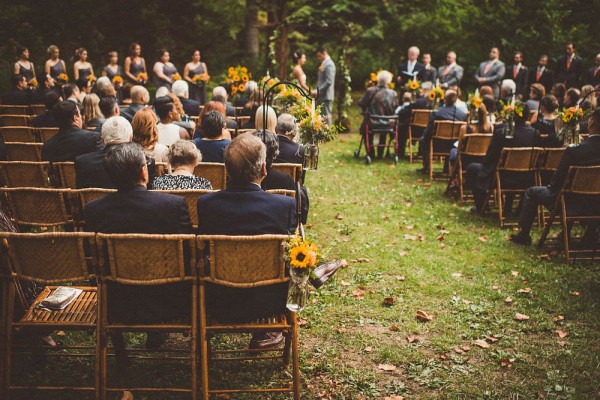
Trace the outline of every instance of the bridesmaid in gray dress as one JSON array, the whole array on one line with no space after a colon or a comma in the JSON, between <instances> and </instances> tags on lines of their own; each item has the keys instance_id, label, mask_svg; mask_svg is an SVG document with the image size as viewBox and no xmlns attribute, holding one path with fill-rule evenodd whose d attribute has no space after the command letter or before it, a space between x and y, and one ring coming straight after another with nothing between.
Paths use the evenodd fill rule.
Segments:
<instances>
[{"instance_id":1,"label":"bridesmaid in gray dress","mask_svg":"<svg viewBox=\"0 0 600 400\"><path fill-rule=\"evenodd\" d=\"M115 77L119 76L123 79L123 74L122 67L118 63L118 53L115 51L110 51L108 54L109 60L109 64L104 67L102 72L102 76L108 77L112 82Z\"/></svg>"},{"instance_id":2,"label":"bridesmaid in gray dress","mask_svg":"<svg viewBox=\"0 0 600 400\"><path fill-rule=\"evenodd\" d=\"M194 81L194 76L204 74L208 75L208 71L205 63L201 61L201 55L199 50L195 50L192 54L192 61L186 64L183 77L189 84L189 98L198 101L202 105L206 104L206 83L203 83L199 80Z\"/></svg>"},{"instance_id":3,"label":"bridesmaid in gray dress","mask_svg":"<svg viewBox=\"0 0 600 400\"><path fill-rule=\"evenodd\" d=\"M21 75L25 76L28 82L35 78L36 78L34 65L29 59L29 50L25 47L21 46L17 46L17 55L18 59L14 65L14 75Z\"/></svg>"},{"instance_id":4,"label":"bridesmaid in gray dress","mask_svg":"<svg viewBox=\"0 0 600 400\"><path fill-rule=\"evenodd\" d=\"M153 68L154 76L154 81L157 87L157 89L164 86L171 90L171 86L173 82L173 76L177 73L177 69L170 61L170 55L169 51L163 48L159 51L160 56L160 60L155 63Z\"/></svg>"},{"instance_id":5,"label":"bridesmaid in gray dress","mask_svg":"<svg viewBox=\"0 0 600 400\"><path fill-rule=\"evenodd\" d=\"M140 44L135 42L130 45L129 51L129 56L125 59L124 66L124 78L128 80L135 85L144 85L148 82L143 82L139 81L137 77L141 73L147 73L146 64L144 59L141 55L141 48Z\"/></svg>"},{"instance_id":6,"label":"bridesmaid in gray dress","mask_svg":"<svg viewBox=\"0 0 600 400\"><path fill-rule=\"evenodd\" d=\"M67 83L68 79L64 80L60 78L61 73L66 75L66 65L64 61L60 59L60 52L59 48L55 45L48 46L47 52L50 58L46 61L45 66L45 73L50 80L52 81L53 85L52 90L56 92L60 97L62 90L62 85Z\"/></svg>"}]
</instances>

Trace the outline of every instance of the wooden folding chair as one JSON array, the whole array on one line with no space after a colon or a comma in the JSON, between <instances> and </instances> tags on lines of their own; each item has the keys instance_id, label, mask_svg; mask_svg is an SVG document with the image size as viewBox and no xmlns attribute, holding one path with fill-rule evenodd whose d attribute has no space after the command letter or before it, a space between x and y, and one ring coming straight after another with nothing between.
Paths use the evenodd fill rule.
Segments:
<instances>
[{"instance_id":1,"label":"wooden folding chair","mask_svg":"<svg viewBox=\"0 0 600 400\"><path fill-rule=\"evenodd\" d=\"M0 128L0 138L5 142L33 143L37 139L33 133L31 128L23 126L4 126Z\"/></svg>"},{"instance_id":2,"label":"wooden folding chair","mask_svg":"<svg viewBox=\"0 0 600 400\"><path fill-rule=\"evenodd\" d=\"M476 133L474 134L467 134L463 135L459 142L458 149L458 155L456 160L454 166L450 166L450 178L446 190L446 195L451 192L453 184L458 181L457 187L459 195L459 199L461 203L465 203L466 199L464 191L464 174L468 165L474 162L478 162L484 158L491 142L492 136L491 134L484 134Z\"/></svg>"},{"instance_id":3,"label":"wooden folding chair","mask_svg":"<svg viewBox=\"0 0 600 400\"><path fill-rule=\"evenodd\" d=\"M74 162L52 162L52 167L56 182L60 187L65 188L76 189L76 174L74 164Z\"/></svg>"},{"instance_id":4,"label":"wooden folding chair","mask_svg":"<svg viewBox=\"0 0 600 400\"><path fill-rule=\"evenodd\" d=\"M545 148L538 158L538 164L536 170L536 178L538 186L545 186L549 183L561 160L566 148ZM542 222L542 227L545 223L547 219L544 206L540 206L539 212L540 214L539 218Z\"/></svg>"},{"instance_id":5,"label":"wooden folding chair","mask_svg":"<svg viewBox=\"0 0 600 400\"><path fill-rule=\"evenodd\" d=\"M265 191L268 193L282 195L293 198L296 198L296 191L292 190L278 189L270 189Z\"/></svg>"},{"instance_id":6,"label":"wooden folding chair","mask_svg":"<svg viewBox=\"0 0 600 400\"><path fill-rule=\"evenodd\" d=\"M29 124L30 116L25 114L19 115L4 114L0 116L0 124L3 126L18 126L27 127Z\"/></svg>"},{"instance_id":7,"label":"wooden folding chair","mask_svg":"<svg viewBox=\"0 0 600 400\"><path fill-rule=\"evenodd\" d=\"M289 175L293 178L295 186L300 181L302 181L302 176L303 168L302 164L284 163L272 163L272 169L279 172L285 173Z\"/></svg>"},{"instance_id":8,"label":"wooden folding chair","mask_svg":"<svg viewBox=\"0 0 600 400\"><path fill-rule=\"evenodd\" d=\"M245 124L250 121L251 116L235 116L237 117L233 117L233 118L237 123L238 130Z\"/></svg>"},{"instance_id":9,"label":"wooden folding chair","mask_svg":"<svg viewBox=\"0 0 600 400\"><path fill-rule=\"evenodd\" d=\"M224 163L217 163L201 162L195 167L194 171L194 175L207 179L211 184L214 190L218 190L225 189L226 185L227 177L225 165Z\"/></svg>"},{"instance_id":10,"label":"wooden folding chair","mask_svg":"<svg viewBox=\"0 0 600 400\"><path fill-rule=\"evenodd\" d=\"M23 115L28 116L30 112L30 107L26 105L0 105L0 114L5 115Z\"/></svg>"},{"instance_id":11,"label":"wooden folding chair","mask_svg":"<svg viewBox=\"0 0 600 400\"><path fill-rule=\"evenodd\" d=\"M571 166L563 187L557 198L554 208L549 219L546 223L537 247L543 247L553 223L554 219L559 215L561 224L563 239L565 259L568 265L573 258L595 261L600 250L599 246L596 244L591 248L574 248L570 242L571 238L570 232L572 225L576 222L587 222L600 223L600 210L598 206L600 199L600 166ZM583 214L573 214L572 210L568 209L573 196L585 196L587 204L592 208L591 213ZM584 255L581 258L576 256L580 254Z\"/></svg>"},{"instance_id":12,"label":"wooden folding chair","mask_svg":"<svg viewBox=\"0 0 600 400\"><path fill-rule=\"evenodd\" d=\"M409 155L409 162L412 163L413 161L413 143L417 141L421 138L422 134L427 126L432 112L431 110L412 110L411 112L410 121L408 129ZM421 132L421 135L417 135L413 133L413 128L420 128Z\"/></svg>"},{"instance_id":13,"label":"wooden folding chair","mask_svg":"<svg viewBox=\"0 0 600 400\"><path fill-rule=\"evenodd\" d=\"M77 226L81 228L85 226L84 211L85 206L90 202L97 199L101 198L109 194L114 193L118 190L115 189L90 188L71 190L74 198L73 202L75 206L74 216L77 224Z\"/></svg>"},{"instance_id":14,"label":"wooden folding chair","mask_svg":"<svg viewBox=\"0 0 600 400\"><path fill-rule=\"evenodd\" d=\"M39 226L56 228L60 226L64 226L68 228L74 228L74 222L71 210L71 206L68 199L70 193L70 189L34 188L0 188L0 192L8 205L11 219L16 225L29 228Z\"/></svg>"},{"instance_id":15,"label":"wooden folding chair","mask_svg":"<svg viewBox=\"0 0 600 400\"><path fill-rule=\"evenodd\" d=\"M43 104L33 104L29 106L30 111L29 114L32 115L36 116L43 115L46 111L46 106Z\"/></svg>"},{"instance_id":16,"label":"wooden folding chair","mask_svg":"<svg viewBox=\"0 0 600 400\"><path fill-rule=\"evenodd\" d=\"M189 355L191 363L191 384L189 388L157 387L136 387L135 391L188 392L193 400L197 399L198 386L197 365L198 353L197 349L198 301L198 280L197 276L195 235L99 234L97 236L101 278L99 286L101 300L98 327L100 342L100 360L99 367L101 399L106 399L106 392L122 392L128 388L110 388L107 381L107 358L108 354L107 339L110 333L157 331L158 332L191 332L191 351ZM164 321L153 323L131 323L114 320L108 307L108 296L112 295L107 285L113 283L138 287L148 286L147 296L152 297L156 286L179 283L189 283L191 292L190 316L181 321Z\"/></svg>"},{"instance_id":17,"label":"wooden folding chair","mask_svg":"<svg viewBox=\"0 0 600 400\"><path fill-rule=\"evenodd\" d=\"M194 229L198 229L198 223L197 202L198 198L206 194L217 192L217 190L155 190L158 192L171 194L183 197L188 205L191 222Z\"/></svg>"},{"instance_id":18,"label":"wooden folding chair","mask_svg":"<svg viewBox=\"0 0 600 400\"><path fill-rule=\"evenodd\" d=\"M250 321L232 321L229 315L219 315L218 311L208 309L206 301L206 290L208 285L219 287L243 289L263 288L268 289L276 285L286 284L289 280L283 259L287 235L229 236L197 236L199 254L209 254L204 258L206 265L200 271L200 321L199 325L202 387L202 399L208 399L210 394L289 392L293 392L295 400L300 400L300 380L298 346L298 327L295 313L285 309L286 298L281 299L281 310L275 315ZM292 358L292 381L287 386L277 387L231 389L211 389L209 382L209 361L235 361L257 359L275 359L282 358L284 365L288 365L291 351ZM209 350L210 338L218 333L248 333L282 331L285 337L284 349L263 349ZM260 356L261 353L274 351L282 354L275 356ZM253 307L246 303L240 307Z\"/></svg>"},{"instance_id":19,"label":"wooden folding chair","mask_svg":"<svg viewBox=\"0 0 600 400\"><path fill-rule=\"evenodd\" d=\"M0 162L0 172L6 186L15 188L20 187L29 187L46 188L51 186L50 174L50 164L47 162L33 162L11 161Z\"/></svg>"},{"instance_id":20,"label":"wooden folding chair","mask_svg":"<svg viewBox=\"0 0 600 400\"><path fill-rule=\"evenodd\" d=\"M433 131L433 135L429 145L429 180L433 182L433 158L437 156L442 158L442 160L449 155L450 145L454 142L458 140L461 134L466 132L466 122L461 121L439 120L434 122ZM435 151L435 145L445 143L449 145L441 151ZM443 178L447 178L447 175L440 173Z\"/></svg>"},{"instance_id":21,"label":"wooden folding chair","mask_svg":"<svg viewBox=\"0 0 600 400\"><path fill-rule=\"evenodd\" d=\"M499 219L501 228L508 225L516 225L516 223L506 223L503 209L504 205L504 195L511 194L521 196L527 188L536 184L536 167L538 158L543 150L542 148L534 147L522 148L503 148L501 155L495 174L494 186L496 190L496 202L498 206ZM530 174L532 178L530 182L522 186L512 187L503 187L503 175L507 174ZM541 221L537 223L541 225Z\"/></svg>"},{"instance_id":22,"label":"wooden folding chair","mask_svg":"<svg viewBox=\"0 0 600 400\"><path fill-rule=\"evenodd\" d=\"M235 116L237 117L242 115L244 108L245 107L241 107L237 106L233 108L235 108Z\"/></svg>"},{"instance_id":23,"label":"wooden folding chair","mask_svg":"<svg viewBox=\"0 0 600 400\"><path fill-rule=\"evenodd\" d=\"M46 143L46 142L57 134L59 130L59 128L51 128L47 127L45 128L38 128L36 129L37 133L39 136L39 141L42 143Z\"/></svg>"},{"instance_id":24,"label":"wooden folding chair","mask_svg":"<svg viewBox=\"0 0 600 400\"><path fill-rule=\"evenodd\" d=\"M7 156L9 161L24 161L41 162L41 149L43 145L42 143L24 143L6 142L5 144L7 152Z\"/></svg>"},{"instance_id":25,"label":"wooden folding chair","mask_svg":"<svg viewBox=\"0 0 600 400\"><path fill-rule=\"evenodd\" d=\"M11 376L12 360L20 351L11 344L14 331L29 332L35 337L52 330L93 332L97 327L97 294L96 287L90 286L90 281L95 278L94 269L96 259L93 243L94 233L40 233L34 234L1 232L2 245L8 249L14 278L21 282L32 282L46 286L22 316L15 322L15 286L14 281L9 287L8 295L2 305L5 309L4 329L5 351L2 359L3 373L0 385L0 398L9 400L11 392L63 391L67 390L96 392L98 381L93 385L65 385L47 386L36 383L15 385ZM54 284L75 283L73 287L83 291L63 310L47 311L36 307L58 288ZM57 346L50 355L85 357L98 355L98 343L96 341L93 354L80 354L81 346ZM37 344L32 351L26 352L45 356L44 348ZM65 354L65 350L74 350L79 353Z\"/></svg>"}]
</instances>

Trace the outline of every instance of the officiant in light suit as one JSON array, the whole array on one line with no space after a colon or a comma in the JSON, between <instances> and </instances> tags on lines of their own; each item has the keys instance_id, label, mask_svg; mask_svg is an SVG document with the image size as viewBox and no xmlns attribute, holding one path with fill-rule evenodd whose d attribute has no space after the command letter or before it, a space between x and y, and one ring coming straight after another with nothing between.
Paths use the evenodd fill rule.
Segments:
<instances>
[{"instance_id":1,"label":"officiant in light suit","mask_svg":"<svg viewBox=\"0 0 600 400\"><path fill-rule=\"evenodd\" d=\"M318 73L317 85L319 94L317 100L317 105L322 105L321 112L322 115L327 118L327 123L331 125L332 106L334 97L335 89L334 85L335 81L336 68L325 47L319 47L317 50L317 59L321 62ZM312 94L316 95L317 91L313 89Z\"/></svg>"}]
</instances>

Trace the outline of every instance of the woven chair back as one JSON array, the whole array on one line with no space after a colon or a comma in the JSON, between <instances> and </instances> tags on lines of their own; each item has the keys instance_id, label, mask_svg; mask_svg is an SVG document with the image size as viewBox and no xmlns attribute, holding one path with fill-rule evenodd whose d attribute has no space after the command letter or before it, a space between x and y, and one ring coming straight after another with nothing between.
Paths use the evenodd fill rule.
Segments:
<instances>
[{"instance_id":1,"label":"woven chair back","mask_svg":"<svg viewBox=\"0 0 600 400\"><path fill-rule=\"evenodd\" d=\"M225 164L221 163L215 163L201 162L195 167L194 171L194 175L207 179L212 185L213 189L218 190L225 189L226 183L226 173Z\"/></svg>"},{"instance_id":2,"label":"woven chair back","mask_svg":"<svg viewBox=\"0 0 600 400\"><path fill-rule=\"evenodd\" d=\"M6 126L4 127L0 127L0 136L3 140L5 142L31 143L36 141L36 139L32 132L31 128L22 126Z\"/></svg>"},{"instance_id":3,"label":"woven chair back","mask_svg":"<svg viewBox=\"0 0 600 400\"><path fill-rule=\"evenodd\" d=\"M535 148L528 147L524 148L503 148L498 168L499 171L507 171L524 172L533 170L537 164L537 161L539 156L543 150L542 148Z\"/></svg>"},{"instance_id":4,"label":"woven chair back","mask_svg":"<svg viewBox=\"0 0 600 400\"><path fill-rule=\"evenodd\" d=\"M296 193L294 190L276 189L269 189L271 190L266 190L267 193L274 194L283 195L288 197L295 198L296 197Z\"/></svg>"},{"instance_id":5,"label":"woven chair back","mask_svg":"<svg viewBox=\"0 0 600 400\"><path fill-rule=\"evenodd\" d=\"M441 120L439 121L434 121L434 130L433 137L437 139L450 140L457 140L462 132L466 130L466 122L458 121Z\"/></svg>"},{"instance_id":6,"label":"woven chair back","mask_svg":"<svg viewBox=\"0 0 600 400\"><path fill-rule=\"evenodd\" d=\"M430 110L412 110L411 113L410 124L414 127L427 127L432 111Z\"/></svg>"},{"instance_id":7,"label":"woven chair back","mask_svg":"<svg viewBox=\"0 0 600 400\"><path fill-rule=\"evenodd\" d=\"M286 282L290 279L286 275L284 259L285 247L288 236L284 235L231 236L218 235L204 236L197 236L199 250L208 248L208 264L205 268L201 279L214 284L238 288L250 288Z\"/></svg>"},{"instance_id":8,"label":"woven chair back","mask_svg":"<svg viewBox=\"0 0 600 400\"><path fill-rule=\"evenodd\" d=\"M37 131L40 137L40 141L43 143L47 143L46 142L57 134L59 130L59 128L37 128Z\"/></svg>"},{"instance_id":9,"label":"woven chair back","mask_svg":"<svg viewBox=\"0 0 600 400\"><path fill-rule=\"evenodd\" d=\"M545 171L553 171L557 169L561 159L566 149L564 148L546 148L543 152L539 157L538 168Z\"/></svg>"},{"instance_id":10,"label":"woven chair back","mask_svg":"<svg viewBox=\"0 0 600 400\"><path fill-rule=\"evenodd\" d=\"M161 235L139 234L105 234L97 233L100 265L100 272L104 280L133 285L157 285L191 280L195 273L195 235Z\"/></svg>"},{"instance_id":11,"label":"woven chair back","mask_svg":"<svg viewBox=\"0 0 600 400\"><path fill-rule=\"evenodd\" d=\"M52 165L56 175L60 183L61 187L65 188L76 189L76 174L74 164L74 162L56 162L52 164Z\"/></svg>"},{"instance_id":12,"label":"woven chair back","mask_svg":"<svg viewBox=\"0 0 600 400\"><path fill-rule=\"evenodd\" d=\"M30 114L36 116L44 114L46 110L46 106L43 104L33 104L29 106L30 110Z\"/></svg>"},{"instance_id":13,"label":"woven chair back","mask_svg":"<svg viewBox=\"0 0 600 400\"><path fill-rule=\"evenodd\" d=\"M484 134L477 133L473 134L467 134L462 137L462 144L461 151L463 155L482 157L485 156L491 142L492 136L491 134Z\"/></svg>"},{"instance_id":14,"label":"woven chair back","mask_svg":"<svg viewBox=\"0 0 600 400\"><path fill-rule=\"evenodd\" d=\"M26 161L41 162L41 149L43 145L42 143L12 143L8 142L4 144L6 145L7 155L9 161Z\"/></svg>"},{"instance_id":15,"label":"woven chair back","mask_svg":"<svg viewBox=\"0 0 600 400\"><path fill-rule=\"evenodd\" d=\"M3 127L4 126L16 126L27 127L31 118L27 115L19 115L11 114L13 115L6 114L2 114L4 115L0 115L0 121Z\"/></svg>"},{"instance_id":16,"label":"woven chair back","mask_svg":"<svg viewBox=\"0 0 600 400\"><path fill-rule=\"evenodd\" d=\"M19 105L0 105L0 114L7 115L29 115L30 111L30 110L29 106Z\"/></svg>"},{"instance_id":17,"label":"woven chair back","mask_svg":"<svg viewBox=\"0 0 600 400\"><path fill-rule=\"evenodd\" d=\"M114 189L89 188L88 188L86 189L80 189L76 191L79 199L79 204L82 210L88 203L92 201L103 197L109 194L114 193L118 190Z\"/></svg>"},{"instance_id":18,"label":"woven chair back","mask_svg":"<svg viewBox=\"0 0 600 400\"><path fill-rule=\"evenodd\" d=\"M216 190L163 190L157 192L167 193L180 196L184 198L188 206L191 221L194 228L197 228L198 224L198 219L197 204L198 198L206 194L216 192Z\"/></svg>"},{"instance_id":19,"label":"woven chair back","mask_svg":"<svg viewBox=\"0 0 600 400\"><path fill-rule=\"evenodd\" d=\"M10 161L8 162L0 162L0 170L5 183L7 187L32 187L43 188L50 187L50 181L49 176L50 164L47 162L32 162Z\"/></svg>"},{"instance_id":20,"label":"woven chair back","mask_svg":"<svg viewBox=\"0 0 600 400\"><path fill-rule=\"evenodd\" d=\"M73 221L68 200L68 196L71 190L65 189L39 188L2 188L0 189L7 198L11 216L15 223L20 225L37 226L48 226L71 225Z\"/></svg>"},{"instance_id":21,"label":"woven chair back","mask_svg":"<svg viewBox=\"0 0 600 400\"><path fill-rule=\"evenodd\" d=\"M600 196L600 166L571 166L569 172L564 189L564 192L574 194L593 195Z\"/></svg>"},{"instance_id":22,"label":"woven chair back","mask_svg":"<svg viewBox=\"0 0 600 400\"><path fill-rule=\"evenodd\" d=\"M8 245L9 253L16 276L19 280L26 280L48 285L61 283L86 281L94 277L93 271L95 260L93 243L94 233L77 232L37 233L16 233L0 232L0 237Z\"/></svg>"},{"instance_id":23,"label":"woven chair back","mask_svg":"<svg viewBox=\"0 0 600 400\"><path fill-rule=\"evenodd\" d=\"M237 116L232 118L237 122L239 128L240 127L241 127L248 122L249 122L251 117L249 116Z\"/></svg>"},{"instance_id":24,"label":"woven chair back","mask_svg":"<svg viewBox=\"0 0 600 400\"><path fill-rule=\"evenodd\" d=\"M272 169L279 172L285 173L289 175L293 178L295 185L301 176L302 168L303 168L302 164L284 163L272 163Z\"/></svg>"}]
</instances>

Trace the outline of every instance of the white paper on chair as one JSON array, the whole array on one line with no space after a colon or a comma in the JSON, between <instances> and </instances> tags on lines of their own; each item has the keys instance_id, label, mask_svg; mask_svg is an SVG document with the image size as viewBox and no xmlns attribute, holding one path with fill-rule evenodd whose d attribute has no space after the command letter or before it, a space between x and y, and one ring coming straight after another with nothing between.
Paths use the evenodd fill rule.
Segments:
<instances>
[{"instance_id":1,"label":"white paper on chair","mask_svg":"<svg viewBox=\"0 0 600 400\"><path fill-rule=\"evenodd\" d=\"M82 293L82 289L72 288L73 287L60 286L53 291L49 296L47 296L44 300L37 304L37 308L51 312L54 311L62 310L70 304Z\"/></svg>"}]
</instances>

